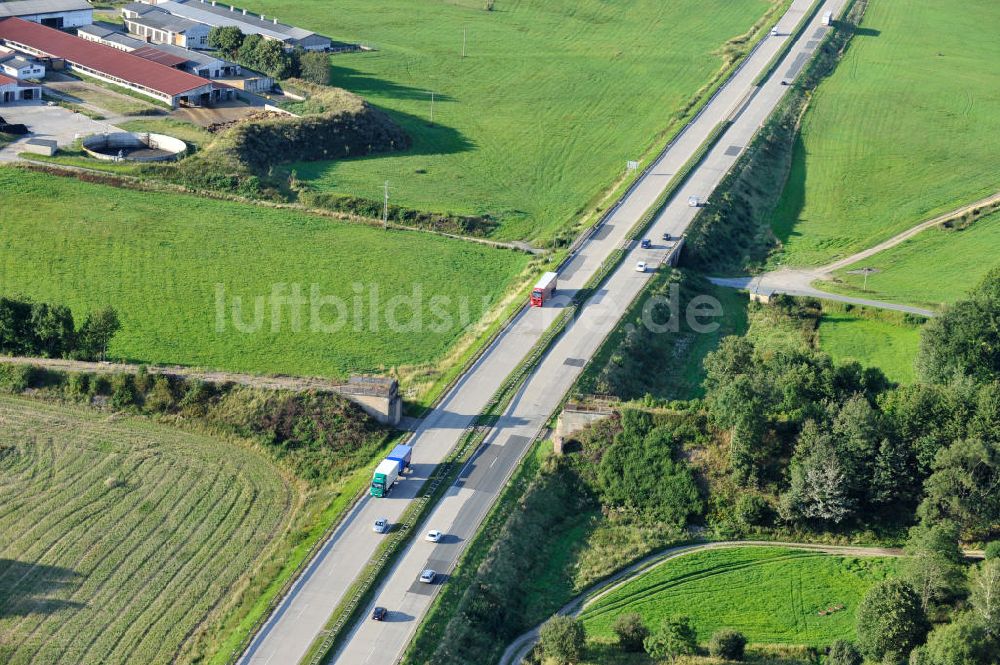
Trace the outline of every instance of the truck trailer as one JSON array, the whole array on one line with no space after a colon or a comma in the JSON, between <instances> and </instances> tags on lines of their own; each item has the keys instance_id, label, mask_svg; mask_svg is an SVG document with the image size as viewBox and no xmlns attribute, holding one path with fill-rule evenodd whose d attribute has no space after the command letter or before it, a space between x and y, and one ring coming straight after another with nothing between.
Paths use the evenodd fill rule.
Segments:
<instances>
[{"instance_id":1,"label":"truck trailer","mask_svg":"<svg viewBox=\"0 0 1000 665\"><path fill-rule=\"evenodd\" d=\"M557 286L557 273L553 272L546 272L538 281L532 291L530 302L531 306L536 307L542 307L546 301L552 297L556 290Z\"/></svg>"},{"instance_id":2,"label":"truck trailer","mask_svg":"<svg viewBox=\"0 0 1000 665\"><path fill-rule=\"evenodd\" d=\"M398 473L401 474L410 466L412 451L412 446L401 444L395 447L389 454L386 459L396 461L398 464Z\"/></svg>"},{"instance_id":3,"label":"truck trailer","mask_svg":"<svg viewBox=\"0 0 1000 665\"><path fill-rule=\"evenodd\" d=\"M373 475L370 488L370 494L374 497L384 497L388 495L397 479L399 474L399 462L395 460L385 459L377 467Z\"/></svg>"},{"instance_id":4,"label":"truck trailer","mask_svg":"<svg viewBox=\"0 0 1000 665\"><path fill-rule=\"evenodd\" d=\"M827 10L822 16L822 25L827 26L832 25L833 19L833 13Z\"/></svg>"}]
</instances>

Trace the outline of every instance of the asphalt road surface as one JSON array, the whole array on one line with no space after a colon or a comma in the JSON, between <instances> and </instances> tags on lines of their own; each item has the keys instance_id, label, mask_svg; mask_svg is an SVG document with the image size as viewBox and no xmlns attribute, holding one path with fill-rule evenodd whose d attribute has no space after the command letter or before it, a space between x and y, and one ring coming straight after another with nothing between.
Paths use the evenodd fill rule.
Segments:
<instances>
[{"instance_id":1,"label":"asphalt road surface","mask_svg":"<svg viewBox=\"0 0 1000 665\"><path fill-rule=\"evenodd\" d=\"M375 603L391 610L388 622L363 621L352 627L336 663L395 663L468 540L472 537L506 479L589 359L653 274L636 272L634 266L640 259L656 267L673 247L659 240L666 231L677 237L686 229L698 210L687 205L689 195L707 199L786 90L777 75L755 93L752 82L766 67L811 5L811 0L795 0L778 25L780 36L766 38L632 189L603 224L581 246L560 272L557 298L547 308L525 308L423 421L411 439L414 470L384 499L363 498L329 540L241 658L242 663L282 665L298 663L382 539L371 526L381 516L395 523L430 472L453 448L511 370L525 356L574 293L625 240L626 235L718 125L740 111L734 123L654 223L649 236L655 239L652 249L632 248L626 260L584 307L520 391L479 452L419 530L439 529L447 535L438 545L416 539L404 553L377 594ZM816 17L785 61L790 64L801 53L813 50L825 30ZM417 583L419 572L429 566L442 573L436 584ZM823 8L838 13L846 0L827 0Z\"/></svg>"},{"instance_id":2,"label":"asphalt road surface","mask_svg":"<svg viewBox=\"0 0 1000 665\"><path fill-rule=\"evenodd\" d=\"M469 539L475 534L501 487L582 371L585 364L622 317L626 309L653 276L635 271L637 261L658 265L670 248L655 240L652 249L632 248L626 259L584 307L524 385L465 472L430 515L420 530L437 529L448 535L448 541L435 544L415 539L379 589L374 603L390 610L389 621L376 623L365 618L353 626L334 662L353 665L393 664L401 656L418 625ZM749 100L730 128L656 220L648 235L657 240L667 231L673 236L681 235L698 212L687 204L690 195L706 200L788 88L780 84L789 61L797 74L826 31L819 18L824 10L838 14L846 0L828 0L774 76ZM746 94L753 79L765 67L784 40L780 37L768 39L730 84L727 93L717 98L674 150L660 161L673 163L653 170L645 179L664 188L671 174L697 150L696 136L706 137L717 123L728 116ZM651 201L627 200L609 224L625 231L640 217ZM807 0L795 3L779 24L779 32L790 33L810 4ZM417 582L420 572L429 567L441 573L435 584ZM604 255L605 247L583 247L583 256ZM573 269L572 281L577 282L587 263Z\"/></svg>"}]
</instances>

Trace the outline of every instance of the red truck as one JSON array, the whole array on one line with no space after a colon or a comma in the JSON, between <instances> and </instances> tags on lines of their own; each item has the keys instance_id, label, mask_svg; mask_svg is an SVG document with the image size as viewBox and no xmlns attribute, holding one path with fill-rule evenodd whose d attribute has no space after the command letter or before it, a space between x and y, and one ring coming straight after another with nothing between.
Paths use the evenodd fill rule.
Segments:
<instances>
[{"instance_id":1,"label":"red truck","mask_svg":"<svg viewBox=\"0 0 1000 665\"><path fill-rule=\"evenodd\" d=\"M538 281L532 291L530 301L531 306L536 307L542 307L547 299L552 297L556 290L557 286L557 273L553 272L547 272Z\"/></svg>"}]
</instances>

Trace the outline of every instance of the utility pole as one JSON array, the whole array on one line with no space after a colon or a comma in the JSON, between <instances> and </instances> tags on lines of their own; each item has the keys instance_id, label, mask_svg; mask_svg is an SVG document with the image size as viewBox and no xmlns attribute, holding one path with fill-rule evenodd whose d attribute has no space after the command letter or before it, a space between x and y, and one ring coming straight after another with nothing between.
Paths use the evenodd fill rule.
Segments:
<instances>
[{"instance_id":1,"label":"utility pole","mask_svg":"<svg viewBox=\"0 0 1000 665\"><path fill-rule=\"evenodd\" d=\"M433 126L434 123L434 107L435 93L431 92L430 121Z\"/></svg>"},{"instance_id":2,"label":"utility pole","mask_svg":"<svg viewBox=\"0 0 1000 665\"><path fill-rule=\"evenodd\" d=\"M467 34L467 28L463 28L463 41L462 54L462 58L466 57Z\"/></svg>"},{"instance_id":3,"label":"utility pole","mask_svg":"<svg viewBox=\"0 0 1000 665\"><path fill-rule=\"evenodd\" d=\"M385 180L384 189L384 195L383 218L383 222L384 230L387 230L388 226L388 206L389 192L388 190L389 182Z\"/></svg>"}]
</instances>

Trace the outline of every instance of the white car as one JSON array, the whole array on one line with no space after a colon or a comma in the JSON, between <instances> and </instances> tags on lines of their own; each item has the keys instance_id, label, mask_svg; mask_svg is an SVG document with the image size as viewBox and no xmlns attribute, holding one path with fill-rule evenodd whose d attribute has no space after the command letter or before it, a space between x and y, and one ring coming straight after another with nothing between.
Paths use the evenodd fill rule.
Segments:
<instances>
[{"instance_id":1,"label":"white car","mask_svg":"<svg viewBox=\"0 0 1000 665\"><path fill-rule=\"evenodd\" d=\"M383 517L376 520L373 526L373 531L380 534L385 533L389 530L390 525L388 519Z\"/></svg>"},{"instance_id":2,"label":"white car","mask_svg":"<svg viewBox=\"0 0 1000 665\"><path fill-rule=\"evenodd\" d=\"M771 36L779 36L779 31L777 27L773 27L770 32Z\"/></svg>"},{"instance_id":3,"label":"white car","mask_svg":"<svg viewBox=\"0 0 1000 665\"><path fill-rule=\"evenodd\" d=\"M645 261L640 261L635 265L635 270L638 272L645 273L647 269L647 265Z\"/></svg>"},{"instance_id":4,"label":"white car","mask_svg":"<svg viewBox=\"0 0 1000 665\"><path fill-rule=\"evenodd\" d=\"M423 583L432 583L435 579L437 574L435 570L430 569L426 569L420 574L419 581Z\"/></svg>"},{"instance_id":5,"label":"white car","mask_svg":"<svg viewBox=\"0 0 1000 665\"><path fill-rule=\"evenodd\" d=\"M425 540L430 542L435 543L439 542L443 534L437 530L431 530L425 535Z\"/></svg>"}]
</instances>

